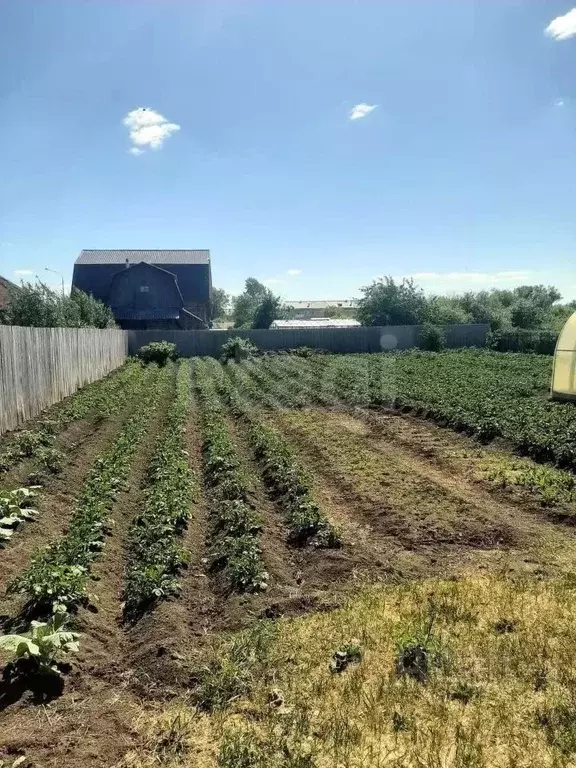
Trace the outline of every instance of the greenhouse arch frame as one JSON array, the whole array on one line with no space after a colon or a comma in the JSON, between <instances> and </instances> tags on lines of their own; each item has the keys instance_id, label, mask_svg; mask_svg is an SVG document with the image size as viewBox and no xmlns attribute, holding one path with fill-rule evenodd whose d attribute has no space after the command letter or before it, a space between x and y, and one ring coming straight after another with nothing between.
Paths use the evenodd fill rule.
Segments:
<instances>
[{"instance_id":1,"label":"greenhouse arch frame","mask_svg":"<svg viewBox=\"0 0 576 768\"><path fill-rule=\"evenodd\" d=\"M576 401L576 311L567 320L558 338L555 351L554 358L551 391L551 396L553 400Z\"/></svg>"}]
</instances>

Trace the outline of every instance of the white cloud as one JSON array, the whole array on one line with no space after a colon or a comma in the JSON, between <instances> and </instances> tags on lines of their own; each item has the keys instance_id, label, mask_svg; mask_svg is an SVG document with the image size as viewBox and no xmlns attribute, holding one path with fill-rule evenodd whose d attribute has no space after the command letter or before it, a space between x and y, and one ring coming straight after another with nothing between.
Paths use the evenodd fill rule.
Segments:
<instances>
[{"instance_id":1,"label":"white cloud","mask_svg":"<svg viewBox=\"0 0 576 768\"><path fill-rule=\"evenodd\" d=\"M286 272L287 275L292 276L297 276L301 274L303 270L299 269L291 268L293 269L288 269Z\"/></svg>"},{"instance_id":2,"label":"white cloud","mask_svg":"<svg viewBox=\"0 0 576 768\"><path fill-rule=\"evenodd\" d=\"M262 280L262 283L266 285L275 285L280 284L283 282L281 278L271 277L273 278L269 278Z\"/></svg>"},{"instance_id":3,"label":"white cloud","mask_svg":"<svg viewBox=\"0 0 576 768\"><path fill-rule=\"evenodd\" d=\"M574 8L563 16L559 16L553 19L545 30L545 34L557 40L564 40L574 36L576 36L576 8Z\"/></svg>"},{"instance_id":4,"label":"white cloud","mask_svg":"<svg viewBox=\"0 0 576 768\"><path fill-rule=\"evenodd\" d=\"M160 149L167 138L173 133L180 130L180 125L170 122L162 115L151 108L138 108L128 113L123 119L123 123L129 130L129 135L133 146L129 150L130 154L137 155L142 154L145 149Z\"/></svg>"},{"instance_id":5,"label":"white cloud","mask_svg":"<svg viewBox=\"0 0 576 768\"><path fill-rule=\"evenodd\" d=\"M13 274L19 276L29 276L34 274L34 271L29 269L17 269L13 271Z\"/></svg>"},{"instance_id":6,"label":"white cloud","mask_svg":"<svg viewBox=\"0 0 576 768\"><path fill-rule=\"evenodd\" d=\"M360 119L365 117L373 111L379 105L370 105L366 103L360 103L353 107L349 114L349 120L355 120Z\"/></svg>"},{"instance_id":7,"label":"white cloud","mask_svg":"<svg viewBox=\"0 0 576 768\"><path fill-rule=\"evenodd\" d=\"M563 107L565 103L562 99L559 98L554 101L554 106L559 107Z\"/></svg>"}]
</instances>

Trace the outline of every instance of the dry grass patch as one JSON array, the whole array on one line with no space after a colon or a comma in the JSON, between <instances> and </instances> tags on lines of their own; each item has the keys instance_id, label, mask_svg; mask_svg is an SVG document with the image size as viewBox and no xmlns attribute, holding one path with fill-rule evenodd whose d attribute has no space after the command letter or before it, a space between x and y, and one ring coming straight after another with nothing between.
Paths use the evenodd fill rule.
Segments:
<instances>
[{"instance_id":1,"label":"dry grass patch","mask_svg":"<svg viewBox=\"0 0 576 768\"><path fill-rule=\"evenodd\" d=\"M459 581L428 581L393 587L369 587L340 610L277 622L275 632L258 625L250 633L222 642L208 666L218 662L223 676L241 675L241 685L231 685L229 700L218 698L213 708L194 705L195 692L168 710L151 712L136 724L142 738L141 748L128 755L124 764L133 768L155 765L222 768L265 767L302 768L408 766L412 767L573 766L576 761L576 580L568 577L560 581L536 583L512 581L497 576ZM259 652L250 654L250 641Z\"/></svg>"}]
</instances>

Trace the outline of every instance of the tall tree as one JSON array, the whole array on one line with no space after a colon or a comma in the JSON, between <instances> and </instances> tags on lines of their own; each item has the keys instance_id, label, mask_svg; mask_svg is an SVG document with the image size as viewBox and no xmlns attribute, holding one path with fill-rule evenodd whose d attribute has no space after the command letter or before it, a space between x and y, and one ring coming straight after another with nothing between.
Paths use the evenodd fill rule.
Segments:
<instances>
[{"instance_id":1,"label":"tall tree","mask_svg":"<svg viewBox=\"0 0 576 768\"><path fill-rule=\"evenodd\" d=\"M210 311L211 320L225 316L229 308L230 302L230 296L224 289L212 288L212 295Z\"/></svg>"},{"instance_id":2,"label":"tall tree","mask_svg":"<svg viewBox=\"0 0 576 768\"><path fill-rule=\"evenodd\" d=\"M256 309L252 323L252 328L257 329L268 329L274 320L282 318L285 315L280 297L273 295L269 290L268 293L262 300Z\"/></svg>"},{"instance_id":3,"label":"tall tree","mask_svg":"<svg viewBox=\"0 0 576 768\"><path fill-rule=\"evenodd\" d=\"M396 283L392 277L388 276L374 281L371 285L361 288L364 295L360 300L357 315L362 324L374 326L383 325L409 325L422 323L425 319L426 299L423 291L415 285L412 279L403 279L401 283Z\"/></svg>"},{"instance_id":4,"label":"tall tree","mask_svg":"<svg viewBox=\"0 0 576 768\"><path fill-rule=\"evenodd\" d=\"M249 277L245 283L245 289L243 293L233 298L233 309L232 313L235 328L251 328L257 308L270 292L266 287L255 278Z\"/></svg>"}]
</instances>

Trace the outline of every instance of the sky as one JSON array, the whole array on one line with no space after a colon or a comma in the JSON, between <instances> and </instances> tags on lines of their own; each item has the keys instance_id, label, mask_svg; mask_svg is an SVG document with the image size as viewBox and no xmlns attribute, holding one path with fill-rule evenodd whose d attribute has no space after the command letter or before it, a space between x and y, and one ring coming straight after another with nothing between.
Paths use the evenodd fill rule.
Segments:
<instances>
[{"instance_id":1,"label":"sky","mask_svg":"<svg viewBox=\"0 0 576 768\"><path fill-rule=\"evenodd\" d=\"M0 274L12 280L42 278L51 284L70 283L74 259L82 248L210 248L214 285L238 294L246 277L255 276L287 299L350 298L379 275L410 276L429 292L449 292L532 283L557 284L566 299L576 299L576 8L567 0L214 0L0 0Z\"/></svg>"}]
</instances>

